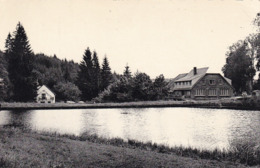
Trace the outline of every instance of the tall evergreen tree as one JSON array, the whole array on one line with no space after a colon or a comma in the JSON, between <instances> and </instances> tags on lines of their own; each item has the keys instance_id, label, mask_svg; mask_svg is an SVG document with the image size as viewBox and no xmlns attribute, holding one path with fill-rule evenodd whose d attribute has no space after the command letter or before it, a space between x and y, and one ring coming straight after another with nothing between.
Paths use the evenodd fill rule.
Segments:
<instances>
[{"instance_id":1,"label":"tall evergreen tree","mask_svg":"<svg viewBox=\"0 0 260 168\"><path fill-rule=\"evenodd\" d=\"M12 39L13 41L11 34L9 33L5 42L5 49L4 53L0 51L0 76L1 80L4 80L1 82L0 91L0 101L5 101L9 99L12 95L11 88L11 84L9 79L8 68L8 59L7 61L8 56L11 51L12 47Z\"/></svg>"},{"instance_id":2,"label":"tall evergreen tree","mask_svg":"<svg viewBox=\"0 0 260 168\"><path fill-rule=\"evenodd\" d=\"M13 40L11 34L9 33L5 42L5 55L9 55L7 54L11 52Z\"/></svg>"},{"instance_id":3,"label":"tall evergreen tree","mask_svg":"<svg viewBox=\"0 0 260 168\"><path fill-rule=\"evenodd\" d=\"M99 91L100 93L101 87L101 73L98 57L96 52L94 50L93 57L93 61L92 59L93 65L93 97L99 96L98 95Z\"/></svg>"},{"instance_id":4,"label":"tall evergreen tree","mask_svg":"<svg viewBox=\"0 0 260 168\"><path fill-rule=\"evenodd\" d=\"M83 60L80 64L79 68L77 84L79 89L80 89L82 94L81 95L82 100L87 101L85 100L90 100L92 99L94 94L93 93L93 69L92 54L89 48L88 47L86 51L85 49L85 52L83 56Z\"/></svg>"},{"instance_id":5,"label":"tall evergreen tree","mask_svg":"<svg viewBox=\"0 0 260 168\"><path fill-rule=\"evenodd\" d=\"M8 43L6 44L8 52L7 56L9 64L8 63L9 78L13 86L13 100L18 101L31 101L35 100L37 92L36 93L37 86L36 81L36 77L33 72L34 66L34 57L25 31L23 26L19 22L13 35L14 39L12 41L11 45ZM7 41L9 42L9 34L8 37Z\"/></svg>"},{"instance_id":6,"label":"tall evergreen tree","mask_svg":"<svg viewBox=\"0 0 260 168\"><path fill-rule=\"evenodd\" d=\"M106 56L105 57L103 61L101 73L102 83L102 90L106 89L109 85L111 83L112 77L111 68L110 68L108 60Z\"/></svg>"},{"instance_id":7,"label":"tall evergreen tree","mask_svg":"<svg viewBox=\"0 0 260 168\"><path fill-rule=\"evenodd\" d=\"M130 69L128 65L126 65L123 75L128 78L131 78L132 77Z\"/></svg>"}]
</instances>

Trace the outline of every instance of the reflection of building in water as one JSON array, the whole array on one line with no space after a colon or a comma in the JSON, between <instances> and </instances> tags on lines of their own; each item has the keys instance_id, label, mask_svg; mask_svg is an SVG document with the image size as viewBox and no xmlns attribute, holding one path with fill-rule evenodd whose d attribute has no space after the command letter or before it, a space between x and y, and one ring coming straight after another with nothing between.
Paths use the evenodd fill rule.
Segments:
<instances>
[{"instance_id":1,"label":"reflection of building in water","mask_svg":"<svg viewBox=\"0 0 260 168\"><path fill-rule=\"evenodd\" d=\"M37 91L37 97L36 99L38 103L55 103L55 95L47 86L43 85L44 86L39 87Z\"/></svg>"}]
</instances>

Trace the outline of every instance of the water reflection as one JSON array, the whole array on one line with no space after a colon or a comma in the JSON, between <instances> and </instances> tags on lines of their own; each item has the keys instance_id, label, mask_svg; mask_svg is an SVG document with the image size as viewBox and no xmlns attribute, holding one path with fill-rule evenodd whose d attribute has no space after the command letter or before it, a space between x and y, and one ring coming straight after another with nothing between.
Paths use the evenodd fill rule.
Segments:
<instances>
[{"instance_id":1,"label":"water reflection","mask_svg":"<svg viewBox=\"0 0 260 168\"><path fill-rule=\"evenodd\" d=\"M184 108L142 108L140 109L92 109L62 110L42 110L20 111L0 111L0 125L5 125L9 124L32 129L38 131L47 131L79 135L85 132L109 138L118 137L125 139L133 139L146 142L149 141L172 146L187 146L210 149L219 148L221 149L229 147L230 143L239 140L248 139L260 141L260 112L256 111L242 111L236 110L214 109Z\"/></svg>"}]
</instances>

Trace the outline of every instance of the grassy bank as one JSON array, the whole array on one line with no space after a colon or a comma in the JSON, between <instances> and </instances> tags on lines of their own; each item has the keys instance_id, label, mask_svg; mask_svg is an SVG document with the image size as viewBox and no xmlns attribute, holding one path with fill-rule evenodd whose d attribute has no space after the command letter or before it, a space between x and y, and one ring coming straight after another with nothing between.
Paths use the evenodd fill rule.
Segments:
<instances>
[{"instance_id":1,"label":"grassy bank","mask_svg":"<svg viewBox=\"0 0 260 168\"><path fill-rule=\"evenodd\" d=\"M0 127L0 167L245 167L245 165L239 163L241 160L238 155L240 151L232 154L218 151L201 151L189 148L170 148L150 143L143 143L132 140L125 142L120 139L106 139L95 136L85 135L80 136L64 135L45 133L40 134L17 128L6 126L8 127ZM230 162L227 158L233 158Z\"/></svg>"},{"instance_id":2,"label":"grassy bank","mask_svg":"<svg viewBox=\"0 0 260 168\"><path fill-rule=\"evenodd\" d=\"M39 103L10 103L4 102L0 103L1 104L1 108L2 110L13 109L68 109L101 108L135 108L156 107L191 107L212 108L218 108L239 109L243 109L256 110L260 109L260 107L253 106L252 104L244 104L240 101L236 101L229 99L224 99L220 100L213 100L195 101L191 100L183 101L146 101L136 102L114 103L75 103L71 104L67 103L43 104Z\"/></svg>"}]
</instances>

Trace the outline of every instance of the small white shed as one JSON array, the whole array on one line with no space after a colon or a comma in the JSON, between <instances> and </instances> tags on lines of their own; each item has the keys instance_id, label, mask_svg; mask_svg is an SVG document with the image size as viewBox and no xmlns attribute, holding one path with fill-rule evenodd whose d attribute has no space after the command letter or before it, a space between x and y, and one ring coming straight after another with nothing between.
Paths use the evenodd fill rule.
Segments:
<instances>
[{"instance_id":1,"label":"small white shed","mask_svg":"<svg viewBox=\"0 0 260 168\"><path fill-rule=\"evenodd\" d=\"M37 91L37 103L55 103L55 95L47 86L43 85L39 87Z\"/></svg>"}]
</instances>

